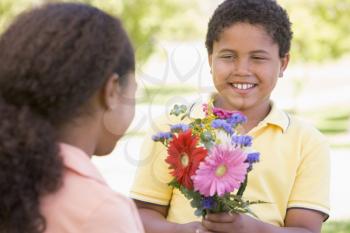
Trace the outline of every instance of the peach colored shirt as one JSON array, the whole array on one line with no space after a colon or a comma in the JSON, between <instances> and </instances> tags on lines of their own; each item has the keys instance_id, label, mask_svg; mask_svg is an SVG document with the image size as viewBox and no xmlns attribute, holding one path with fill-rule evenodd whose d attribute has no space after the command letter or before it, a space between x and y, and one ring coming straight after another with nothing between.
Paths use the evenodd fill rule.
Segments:
<instances>
[{"instance_id":1,"label":"peach colored shirt","mask_svg":"<svg viewBox=\"0 0 350 233\"><path fill-rule=\"evenodd\" d=\"M64 162L64 168L63 185L57 192L41 198L41 212L45 218L47 223L46 233L140 233L144 232L142 224L136 208L133 202L129 199L120 194L114 192L108 186L86 153L76 147L66 144L60 144L60 153Z\"/></svg>"}]
</instances>

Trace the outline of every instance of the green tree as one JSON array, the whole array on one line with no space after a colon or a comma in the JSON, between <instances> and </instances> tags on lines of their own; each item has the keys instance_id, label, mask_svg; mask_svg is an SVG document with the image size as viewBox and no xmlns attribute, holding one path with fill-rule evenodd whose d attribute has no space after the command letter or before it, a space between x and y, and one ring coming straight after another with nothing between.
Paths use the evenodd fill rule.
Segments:
<instances>
[{"instance_id":1,"label":"green tree","mask_svg":"<svg viewBox=\"0 0 350 233\"><path fill-rule=\"evenodd\" d=\"M154 51L157 41L159 37L168 37L172 39L182 39L192 37L199 34L200 30L189 18L188 12L196 12L197 1L193 1L179 0L175 1L171 0L103 0L75 0L75 2L82 2L99 8L113 15L119 16L122 20L132 40L136 50L137 61L142 63L146 61ZM0 31L3 30L14 17L23 10L33 6L47 2L55 2L51 0L0 0Z\"/></svg>"},{"instance_id":2,"label":"green tree","mask_svg":"<svg viewBox=\"0 0 350 233\"><path fill-rule=\"evenodd\" d=\"M31 6L32 6L35 1L25 0L15 0L17 1L9 0L1 0L0 3L0 33L16 15L25 9Z\"/></svg>"},{"instance_id":3,"label":"green tree","mask_svg":"<svg viewBox=\"0 0 350 233\"><path fill-rule=\"evenodd\" d=\"M90 0L77 0L100 8L113 15L118 15L122 20L134 44L136 51L137 61L142 63L146 61L154 51L158 38L172 34L172 39L182 39L189 35L195 35L198 30L193 24L189 23L185 24L184 21L189 18L180 16L189 9L196 10L196 2L192 1L178 0L179 1L167 0L129 0L125 1L119 0L110 1Z\"/></svg>"},{"instance_id":4,"label":"green tree","mask_svg":"<svg viewBox=\"0 0 350 233\"><path fill-rule=\"evenodd\" d=\"M350 52L350 28L348 25L350 21L350 0L279 0L287 9L293 24L294 37L292 49L293 58L298 62L321 62L334 59L337 59Z\"/></svg>"}]
</instances>

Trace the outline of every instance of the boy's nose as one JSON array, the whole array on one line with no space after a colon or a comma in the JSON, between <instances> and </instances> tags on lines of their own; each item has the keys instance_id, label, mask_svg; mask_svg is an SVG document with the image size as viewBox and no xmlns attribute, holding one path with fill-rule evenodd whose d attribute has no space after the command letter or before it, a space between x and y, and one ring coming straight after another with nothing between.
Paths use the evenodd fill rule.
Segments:
<instances>
[{"instance_id":1,"label":"boy's nose","mask_svg":"<svg viewBox=\"0 0 350 233\"><path fill-rule=\"evenodd\" d=\"M240 76L247 76L251 74L250 69L250 65L248 60L244 59L237 59L237 60L234 64L234 71L235 75Z\"/></svg>"}]
</instances>

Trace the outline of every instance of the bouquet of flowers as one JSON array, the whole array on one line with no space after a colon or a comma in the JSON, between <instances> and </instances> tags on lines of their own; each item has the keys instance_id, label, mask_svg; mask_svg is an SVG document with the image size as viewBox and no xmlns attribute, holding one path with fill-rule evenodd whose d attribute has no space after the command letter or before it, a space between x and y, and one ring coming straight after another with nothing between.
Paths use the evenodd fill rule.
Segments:
<instances>
[{"instance_id":1,"label":"bouquet of flowers","mask_svg":"<svg viewBox=\"0 0 350 233\"><path fill-rule=\"evenodd\" d=\"M240 134L237 129L248 120L241 112L231 112L218 108L213 107L212 103L203 105L203 110L205 114L205 118L192 118L190 115L193 105L189 109L184 105L175 105L170 114L180 117L181 121L186 120L187 124L183 123L171 125L169 132L160 132L152 137L153 140L164 144L167 148L168 155L165 161L169 166L171 174L174 178L169 185L179 189L183 193L185 197L191 201L191 206L195 208L195 215L200 216L204 216L208 213L226 212L249 213L257 217L250 208L250 204L266 203L262 201L251 201L243 199L243 194L247 185L248 179L248 173L253 169L253 164L259 161L259 153L252 150L252 137Z\"/></svg>"}]
</instances>

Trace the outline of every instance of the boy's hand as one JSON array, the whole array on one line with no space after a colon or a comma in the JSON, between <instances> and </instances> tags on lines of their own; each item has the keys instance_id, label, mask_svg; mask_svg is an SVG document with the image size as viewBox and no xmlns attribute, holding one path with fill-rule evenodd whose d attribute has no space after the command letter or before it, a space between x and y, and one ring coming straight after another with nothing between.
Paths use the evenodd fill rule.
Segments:
<instances>
[{"instance_id":1,"label":"boy's hand","mask_svg":"<svg viewBox=\"0 0 350 233\"><path fill-rule=\"evenodd\" d=\"M199 222L189 222L191 223L182 224L178 224L176 228L176 233L211 233L213 232L208 230Z\"/></svg>"},{"instance_id":2,"label":"boy's hand","mask_svg":"<svg viewBox=\"0 0 350 233\"><path fill-rule=\"evenodd\" d=\"M246 215L242 214L232 213L218 213L214 214L208 214L202 221L202 225L209 230L214 232L231 233L252 233L251 229L247 229L247 224L249 220L250 217Z\"/></svg>"}]
</instances>

